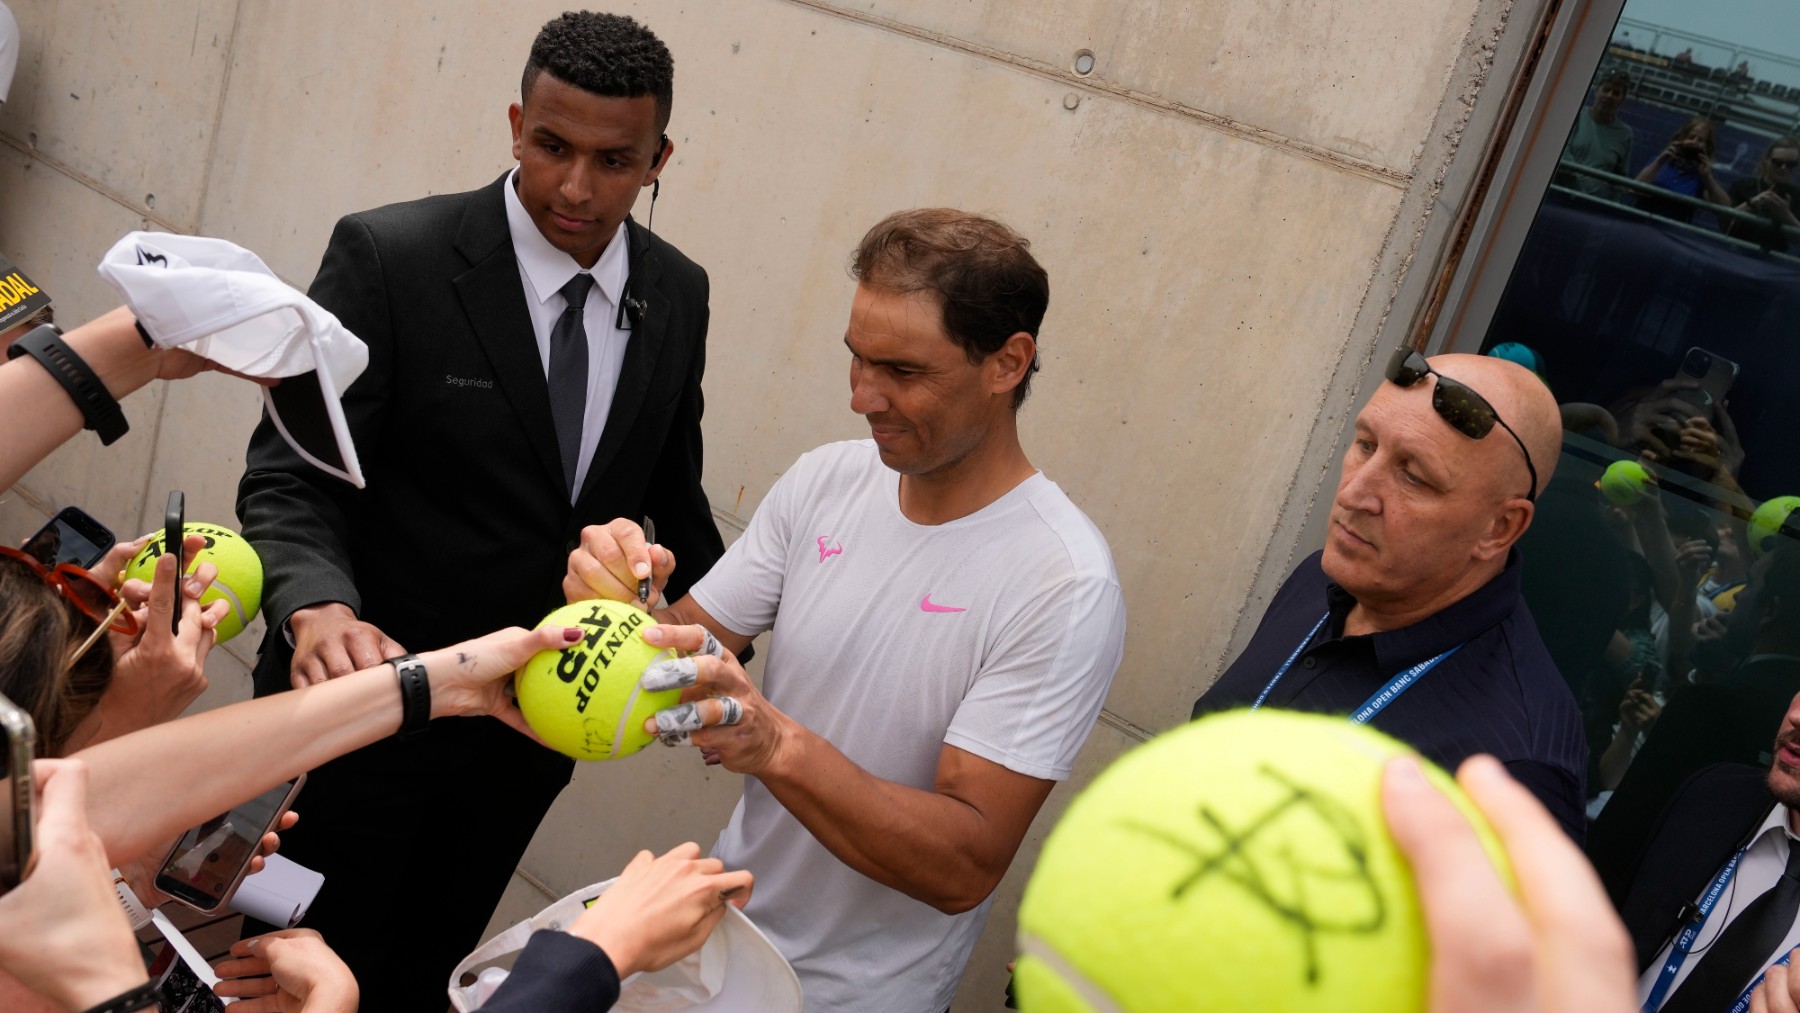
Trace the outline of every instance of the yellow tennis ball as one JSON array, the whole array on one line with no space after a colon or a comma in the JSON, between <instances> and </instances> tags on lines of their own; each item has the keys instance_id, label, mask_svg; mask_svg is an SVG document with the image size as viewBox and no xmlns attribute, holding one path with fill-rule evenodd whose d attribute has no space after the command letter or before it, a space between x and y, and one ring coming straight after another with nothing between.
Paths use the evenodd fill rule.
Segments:
<instances>
[{"instance_id":1,"label":"yellow tennis ball","mask_svg":"<svg viewBox=\"0 0 1800 1013\"><path fill-rule=\"evenodd\" d=\"M1264 710L1219 713L1158 737L1122 757L1077 797L1048 839L1020 904L1015 992L1024 1013L1093 1013L1098 1010L1335 1013L1414 1013L1425 1008L1428 965L1427 938L1411 872L1390 838L1381 805L1382 770L1388 759L1413 752L1398 741L1341 717ZM1469 816L1509 886L1513 883L1498 844L1465 796L1441 770L1421 761L1427 777Z\"/></svg>"},{"instance_id":2,"label":"yellow tennis ball","mask_svg":"<svg viewBox=\"0 0 1800 1013\"><path fill-rule=\"evenodd\" d=\"M1643 498L1647 493L1647 486L1653 481L1647 470L1636 460L1618 460L1608 466L1596 484L1608 501L1617 506L1628 506Z\"/></svg>"},{"instance_id":3,"label":"yellow tennis ball","mask_svg":"<svg viewBox=\"0 0 1800 1013\"><path fill-rule=\"evenodd\" d=\"M1773 550L1778 543L1778 538L1784 526L1788 524L1789 517L1800 505L1800 497L1790 495L1773 497L1759 505L1747 523L1746 532L1748 543L1757 557Z\"/></svg>"},{"instance_id":4,"label":"yellow tennis ball","mask_svg":"<svg viewBox=\"0 0 1800 1013\"><path fill-rule=\"evenodd\" d=\"M532 657L515 676L516 699L528 724L550 747L581 761L615 759L638 752L656 737L642 729L644 722L656 712L679 703L680 689L657 692L643 691L639 681L644 668L655 661L679 656L673 649L654 647L643 642L642 631L657 624L647 613L624 603L597 599L573 603L555 610L538 625L574 626L585 630L585 638L565 648L542 651Z\"/></svg>"},{"instance_id":5,"label":"yellow tennis ball","mask_svg":"<svg viewBox=\"0 0 1800 1013\"><path fill-rule=\"evenodd\" d=\"M224 598L231 608L215 629L217 643L224 643L239 635L260 609L264 576L262 562L252 546L238 532L216 524L196 522L184 525L184 535L202 535L206 541L206 547L187 561L186 572L191 573L202 562L212 562L219 573L200 599L202 606ZM163 530L159 529L149 536L150 540L128 565L125 572L128 579L152 580L156 562L164 552Z\"/></svg>"}]
</instances>

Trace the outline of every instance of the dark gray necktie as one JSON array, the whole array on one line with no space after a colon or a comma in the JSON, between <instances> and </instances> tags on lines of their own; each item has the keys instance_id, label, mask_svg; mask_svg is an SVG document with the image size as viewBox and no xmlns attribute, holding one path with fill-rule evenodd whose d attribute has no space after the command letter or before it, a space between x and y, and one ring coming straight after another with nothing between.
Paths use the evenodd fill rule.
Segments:
<instances>
[{"instance_id":1,"label":"dark gray necktie","mask_svg":"<svg viewBox=\"0 0 1800 1013\"><path fill-rule=\"evenodd\" d=\"M1800 906L1800 846L1788 839L1789 854L1786 868L1776 885L1750 902L1721 932L1708 951L1663 1007L1664 1013L1725 1013L1747 985L1778 955L1777 951L1792 928Z\"/></svg>"},{"instance_id":2,"label":"dark gray necktie","mask_svg":"<svg viewBox=\"0 0 1800 1013\"><path fill-rule=\"evenodd\" d=\"M588 383L588 341L584 325L584 306L594 279L588 273L577 273L559 291L568 304L554 326L550 336L548 388L551 411L559 445L566 485L569 490L574 490L582 437L586 390Z\"/></svg>"}]
</instances>

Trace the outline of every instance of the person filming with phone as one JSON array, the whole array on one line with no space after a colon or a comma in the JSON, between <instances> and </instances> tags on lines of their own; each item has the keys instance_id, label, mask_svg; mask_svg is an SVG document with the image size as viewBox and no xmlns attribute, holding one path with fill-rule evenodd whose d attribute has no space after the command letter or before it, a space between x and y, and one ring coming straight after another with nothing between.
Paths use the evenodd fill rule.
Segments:
<instances>
[{"instance_id":1,"label":"person filming with phone","mask_svg":"<svg viewBox=\"0 0 1800 1013\"><path fill-rule=\"evenodd\" d=\"M1637 174L1636 179L1674 193L1728 207L1734 202L1713 175L1712 164L1716 146L1716 130L1711 120L1704 117L1694 117L1681 126L1662 151ZM1648 194L1640 194L1637 201L1640 208L1673 220L1687 222L1692 220L1694 210L1691 205Z\"/></svg>"}]
</instances>

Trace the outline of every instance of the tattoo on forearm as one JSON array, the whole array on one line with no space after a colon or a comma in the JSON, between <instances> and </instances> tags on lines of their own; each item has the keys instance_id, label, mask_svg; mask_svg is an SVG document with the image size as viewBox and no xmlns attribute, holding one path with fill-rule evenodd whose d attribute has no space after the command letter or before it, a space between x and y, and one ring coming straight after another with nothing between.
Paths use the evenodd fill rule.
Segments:
<instances>
[{"instance_id":1,"label":"tattoo on forearm","mask_svg":"<svg viewBox=\"0 0 1800 1013\"><path fill-rule=\"evenodd\" d=\"M459 651L457 657L459 664L466 669L473 668L477 660L476 656L467 652Z\"/></svg>"}]
</instances>

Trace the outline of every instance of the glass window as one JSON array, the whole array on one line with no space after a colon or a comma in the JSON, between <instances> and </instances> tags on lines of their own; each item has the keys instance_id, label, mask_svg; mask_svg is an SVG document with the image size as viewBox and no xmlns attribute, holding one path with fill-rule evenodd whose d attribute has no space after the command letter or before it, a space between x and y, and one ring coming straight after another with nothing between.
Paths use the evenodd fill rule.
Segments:
<instances>
[{"instance_id":1,"label":"glass window","mask_svg":"<svg viewBox=\"0 0 1800 1013\"><path fill-rule=\"evenodd\" d=\"M1562 406L1565 436L1562 462L1523 543L1527 597L1541 631L1584 711L1589 738L1590 850L1601 868L1634 854L1663 803L1685 776L1721 760L1768 766L1775 734L1800 685L1800 513L1800 387L1800 194L1795 187L1800 131L1800 8L1775 0L1627 0L1571 123L1550 128L1566 140L1490 319L1475 336L1452 342L1524 363L1544 377Z\"/></svg>"}]
</instances>

